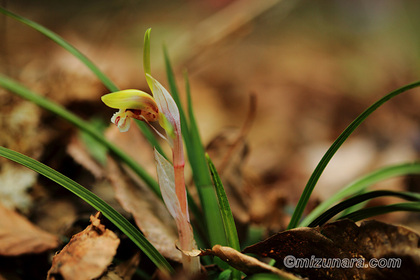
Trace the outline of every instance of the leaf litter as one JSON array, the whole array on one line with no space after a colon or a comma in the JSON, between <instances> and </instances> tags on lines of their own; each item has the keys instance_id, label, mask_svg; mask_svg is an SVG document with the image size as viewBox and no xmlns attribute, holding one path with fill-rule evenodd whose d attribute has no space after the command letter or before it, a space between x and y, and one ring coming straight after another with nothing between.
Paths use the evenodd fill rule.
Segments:
<instances>
[{"instance_id":1,"label":"leaf litter","mask_svg":"<svg viewBox=\"0 0 420 280\"><path fill-rule=\"evenodd\" d=\"M48 273L47 280L53 280L63 279L68 280L88 280L97 278L103 274L111 263L120 243L119 238L102 224L100 218L101 215L98 211L95 216L90 216L91 224L83 231L73 236L68 244L57 254L53 258L51 268Z\"/></svg>"},{"instance_id":2,"label":"leaf litter","mask_svg":"<svg viewBox=\"0 0 420 280\"><path fill-rule=\"evenodd\" d=\"M25 254L36 254L56 248L59 244L58 237L43 230L33 224L23 216L12 210L8 209L0 204L0 256L17 256Z\"/></svg>"},{"instance_id":3,"label":"leaf litter","mask_svg":"<svg viewBox=\"0 0 420 280\"><path fill-rule=\"evenodd\" d=\"M192 71L193 92L200 92L199 98L195 98L199 123L206 140L216 129L229 120L236 124L235 116L242 118L241 111L244 107L230 101L227 112L216 110L221 100L239 101L239 93L254 89L262 97L257 121L260 125L253 128L249 138L252 150L248 163L244 163L246 158L234 155L235 167L230 176L236 179L232 199L239 193L244 196L245 204L241 203L231 208L239 220L254 223L263 223L271 231L284 227L287 223L287 216L284 212L285 205L294 203L310 171L302 160L299 151L310 143L330 143L331 138L349 122L348 116L354 116L368 100L367 95L376 92L382 92L415 76L406 64L396 65L391 64L386 60L380 59L375 63L366 65L365 69L375 69L374 73L379 72L381 79L370 80L366 74L364 86L357 85L358 80L351 80L345 71L338 71L342 67L339 63L346 53L363 58L370 57L372 53L359 54L348 47L340 49L342 42L335 37L333 45L338 49L330 52L331 42L313 41L309 38L302 39L301 32L285 33L280 42L275 35L271 40L259 40L265 51L258 53L260 46L243 40L239 46L219 56L212 55L197 68L208 68L200 73ZM50 67L45 71L45 61L41 60L24 69L20 76L35 89L50 96L64 104L69 104L73 99L80 100L85 99L96 100L100 94L100 85L80 70L80 64L68 65L75 60L68 61L59 50L49 62L59 61L62 65ZM406 130L399 129L413 117L396 121L395 116L407 112L418 119L418 93L376 113L379 118L372 119L361 132L366 135L374 135L374 142L383 146L373 152L382 154L388 149L386 143L394 142L397 135L406 141L395 145L409 147L410 135L418 133L417 120ZM67 31L66 38L76 39L76 45L88 47L97 59L105 56L120 85L138 85L137 66L128 65L133 56L120 48L99 47ZM2 133L1 138L17 145L20 151L37 157L44 152L41 139L35 139L41 130L39 124L23 126L18 134L10 127L1 127L9 133ZM239 176L247 176L251 173L246 167L260 175L262 180L247 186ZM124 145L129 152L142 145L139 141L128 138ZM381 54L372 57L387 57L386 48L372 47L372 51L380 50ZM38 43L40 51L36 52L36 57L43 57L45 44ZM320 184L318 192L320 197L329 191ZM144 148L137 159L141 161L148 157ZM83 157L73 154L76 161L89 163ZM349 91L354 85L357 89L360 99ZM153 173L155 168L153 164L142 162ZM103 53L111 51L116 63ZM132 195L130 187L121 198ZM260 26L251 22L250 26L258 31ZM297 112L306 112L302 118L296 118ZM333 176L341 178L342 172L333 172ZM225 46L231 44L230 38L225 38ZM130 58L121 61L121 53ZM389 116L385 121L380 119L381 115ZM34 112L32 108L26 108L24 112ZM23 174L11 176L22 178L27 175ZM389 135L381 135L379 131L386 131ZM127 202L126 208L130 209L132 202ZM315 192L312 204L318 199ZM33 121L35 114L27 114ZM353 94L348 99L340 96ZM25 198L25 191L20 191L21 196ZM344 104L341 109L337 106L340 102ZM18 51L18 57L26 51ZM32 55L33 44L29 44ZM414 215L414 226L418 224ZM217 101L209 104L208 99ZM23 188L28 190L30 183ZM392 151L393 155L402 153ZM202 88L197 91L198 83ZM220 77L210 73L219 73ZM334 119L332 124L327 119ZM294 249L303 250L300 246ZM410 150L411 156L416 154ZM2 162L2 170L6 169ZM358 162L360 158L351 161ZM399 74L395 75L396 68Z\"/></svg>"},{"instance_id":4,"label":"leaf litter","mask_svg":"<svg viewBox=\"0 0 420 280\"><path fill-rule=\"evenodd\" d=\"M321 266L321 262L317 263L320 267L316 267L308 265L298 265L286 268L288 271L314 279L420 279L420 250L419 245L420 235L402 226L396 226L373 220L363 222L359 225L349 220L341 220L320 227L312 228L304 227L278 233L263 241L244 249L243 252L276 259L278 268L285 268L284 259L292 257L310 260L316 258L320 260L354 260L351 266L343 262L339 263ZM369 265L371 260L392 259L401 259L400 267L396 262L394 267L382 267Z\"/></svg>"},{"instance_id":5,"label":"leaf litter","mask_svg":"<svg viewBox=\"0 0 420 280\"><path fill-rule=\"evenodd\" d=\"M132 215L137 225L146 237L156 248L162 255L175 261L181 261L181 252L175 248L175 242L177 239L177 233L175 224L169 213L163 204L149 188L145 187L142 183L133 181L131 178L117 163L110 159L108 163L109 178L114 189L116 198L124 209L126 211Z\"/></svg>"}]
</instances>

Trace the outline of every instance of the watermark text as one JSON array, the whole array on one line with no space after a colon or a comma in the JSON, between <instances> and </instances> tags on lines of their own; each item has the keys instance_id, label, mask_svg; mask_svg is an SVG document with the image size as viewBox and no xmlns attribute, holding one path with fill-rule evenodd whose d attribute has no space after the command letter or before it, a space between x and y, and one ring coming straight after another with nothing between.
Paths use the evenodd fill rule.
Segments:
<instances>
[{"instance_id":1,"label":"watermark text","mask_svg":"<svg viewBox=\"0 0 420 280\"><path fill-rule=\"evenodd\" d=\"M315 268L313 269L322 268L377 268L381 269L388 268L400 268L402 264L402 260L399 258L382 258L378 259L374 258L367 260L363 258L320 258L313 255L309 258L298 258L292 255L289 255L284 258L283 263L286 268Z\"/></svg>"}]
</instances>

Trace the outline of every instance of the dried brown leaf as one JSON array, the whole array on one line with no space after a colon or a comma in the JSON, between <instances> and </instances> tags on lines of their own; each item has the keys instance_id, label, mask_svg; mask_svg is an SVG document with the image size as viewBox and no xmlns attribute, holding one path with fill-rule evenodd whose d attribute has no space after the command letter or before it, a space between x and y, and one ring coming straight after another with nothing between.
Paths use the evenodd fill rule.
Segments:
<instances>
[{"instance_id":1,"label":"dried brown leaf","mask_svg":"<svg viewBox=\"0 0 420 280\"><path fill-rule=\"evenodd\" d=\"M130 128L127 132L121 133L117 127L113 124L105 131L105 135L107 139L111 141L122 150L133 157L133 158L139 165L144 167L147 172L152 175L156 174L156 170L155 166L153 149L148 142L138 127L133 122Z\"/></svg>"},{"instance_id":2,"label":"dried brown leaf","mask_svg":"<svg viewBox=\"0 0 420 280\"><path fill-rule=\"evenodd\" d=\"M33 224L23 216L13 211L6 208L0 204L0 255L5 256L15 256L23 254L34 254L43 252L57 247L59 243L57 237L49 233L44 231Z\"/></svg>"},{"instance_id":3,"label":"dried brown leaf","mask_svg":"<svg viewBox=\"0 0 420 280\"><path fill-rule=\"evenodd\" d=\"M104 177L104 173L103 169L92 157L88 152L86 147L77 136L73 136L70 141L67 147L67 153L78 163L84 167L89 171L96 177L94 178L99 178L99 179Z\"/></svg>"},{"instance_id":4,"label":"dried brown leaf","mask_svg":"<svg viewBox=\"0 0 420 280\"><path fill-rule=\"evenodd\" d=\"M105 228L99 219L100 213L98 212L95 216L91 216L91 224L86 229L72 237L70 241L53 259L51 268L48 273L48 280L66 279L67 280L84 280L93 279L99 277L107 269L113 258L120 242L117 236L111 231Z\"/></svg>"},{"instance_id":5,"label":"dried brown leaf","mask_svg":"<svg viewBox=\"0 0 420 280\"><path fill-rule=\"evenodd\" d=\"M116 198L124 209L128 212L132 214L136 223L146 237L164 257L177 261L181 261L181 252L175 248L175 242L178 238L175 223L163 203L151 192L149 188L144 187L141 183L137 183L130 179L126 173L118 167L114 161L109 160L108 165L108 170L109 178L115 190L115 194Z\"/></svg>"},{"instance_id":6,"label":"dried brown leaf","mask_svg":"<svg viewBox=\"0 0 420 280\"><path fill-rule=\"evenodd\" d=\"M127 261L121 263L115 267L110 268L105 274L101 276L98 280L127 280L131 279L135 272L140 261L140 253L137 253Z\"/></svg>"},{"instance_id":7,"label":"dried brown leaf","mask_svg":"<svg viewBox=\"0 0 420 280\"><path fill-rule=\"evenodd\" d=\"M376 221L366 221L359 226L350 220L343 220L315 228L299 228L279 233L266 240L246 248L244 252L272 258L276 260L278 266L284 267L284 262L295 257L294 264L300 260L301 264L308 260L312 260L312 265L289 265L290 271L314 279L420 279L420 251L419 246L420 236L409 229ZM394 263L394 268L390 267L380 268L374 264L375 260L390 261L401 259L401 267ZM320 260L325 259L326 265L322 267L315 267L315 258ZM340 260L340 265L337 261L332 265L333 259ZM346 263L347 258L351 264ZM329 266L327 260L331 260ZM373 265L369 262L373 259ZM338 266L349 266L344 268Z\"/></svg>"},{"instance_id":8,"label":"dried brown leaf","mask_svg":"<svg viewBox=\"0 0 420 280\"><path fill-rule=\"evenodd\" d=\"M247 127L251 121L250 119L240 131L231 128L222 132L212 139L207 147L207 151L218 169L226 191L232 211L236 221L245 226L251 223L266 225L271 228L279 228L287 222L282 222L284 214L281 210L286 203L289 195L285 193L284 188L264 184L259 176L249 169L246 164L249 151L249 146L245 139ZM247 118L252 119L252 115Z\"/></svg>"},{"instance_id":9,"label":"dried brown leaf","mask_svg":"<svg viewBox=\"0 0 420 280\"><path fill-rule=\"evenodd\" d=\"M131 278L131 277L136 271L137 267L140 262L140 253L136 253L135 255L128 260L120 264L115 268L116 272L124 278L124 279Z\"/></svg>"},{"instance_id":10,"label":"dried brown leaf","mask_svg":"<svg viewBox=\"0 0 420 280\"><path fill-rule=\"evenodd\" d=\"M250 219L249 209L251 204L249 195L250 183L249 177L245 176L246 172L244 172L244 163L248 152L248 148L243 132L233 128L229 128L221 132L212 139L206 148L206 150L219 171L222 180L224 184L225 190L229 198L230 206L235 217L239 221L244 224L248 223Z\"/></svg>"}]
</instances>

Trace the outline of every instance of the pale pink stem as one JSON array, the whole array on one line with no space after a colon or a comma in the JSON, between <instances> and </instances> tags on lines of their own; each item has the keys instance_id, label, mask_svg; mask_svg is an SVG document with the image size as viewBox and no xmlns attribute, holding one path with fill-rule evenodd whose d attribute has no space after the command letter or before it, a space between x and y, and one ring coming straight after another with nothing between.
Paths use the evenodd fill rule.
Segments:
<instances>
[{"instance_id":1,"label":"pale pink stem","mask_svg":"<svg viewBox=\"0 0 420 280\"><path fill-rule=\"evenodd\" d=\"M171 96L161 84L148 74L145 75L152 81L152 90L159 108L159 109L166 119L172 126L173 130L173 134L168 132L167 136L172 147L174 175L175 193L179 207L180 208L174 211L177 212L174 216L176 220L179 236L179 245L181 250L185 252L190 252L196 247L192 228L190 224L184 175L184 168L185 164L184 157L179 112L175 102ZM193 258L183 253L183 265L185 270L192 274L199 273L200 267L199 258ZM165 119L161 121L164 123Z\"/></svg>"},{"instance_id":2,"label":"pale pink stem","mask_svg":"<svg viewBox=\"0 0 420 280\"><path fill-rule=\"evenodd\" d=\"M180 249L186 251L190 251L195 249L195 244L192 227L191 228L189 217L184 175L184 167L185 165L183 149L183 145L180 132L176 126L175 131L176 136L173 142L173 159L175 182L175 191L181 208L182 218L177 220L177 225L179 237ZM199 258L193 258L184 254L182 256L184 268L193 274L199 273L200 265Z\"/></svg>"},{"instance_id":3,"label":"pale pink stem","mask_svg":"<svg viewBox=\"0 0 420 280\"><path fill-rule=\"evenodd\" d=\"M173 155L173 160L175 180L175 191L181 207L181 212L186 216L184 217L189 217L188 210L186 192L185 186L184 171L185 161L184 161L182 141L180 141L179 137L176 133L177 136L174 140Z\"/></svg>"}]
</instances>

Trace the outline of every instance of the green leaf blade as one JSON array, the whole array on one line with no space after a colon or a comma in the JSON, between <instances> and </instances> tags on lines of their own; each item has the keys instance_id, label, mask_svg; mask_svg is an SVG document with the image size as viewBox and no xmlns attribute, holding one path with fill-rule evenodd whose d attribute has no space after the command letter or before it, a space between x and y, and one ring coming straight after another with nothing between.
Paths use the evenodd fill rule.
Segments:
<instances>
[{"instance_id":1,"label":"green leaf blade","mask_svg":"<svg viewBox=\"0 0 420 280\"><path fill-rule=\"evenodd\" d=\"M389 213L394 212L402 211L411 212L420 212L420 202L408 202L406 203L400 203L382 206L379 206L362 209L351 213L345 216L341 217L341 219L349 219L355 222L372 217Z\"/></svg>"},{"instance_id":2,"label":"green leaf blade","mask_svg":"<svg viewBox=\"0 0 420 280\"><path fill-rule=\"evenodd\" d=\"M300 220L314 188L324 170L336 152L341 146L345 141L354 131L368 116L385 103L396 96L409 90L420 86L420 81L412 83L393 91L382 98L369 107L352 122L339 136L330 147L324 155L320 161L312 174L309 179L304 189L289 223L288 228L289 229L295 228L298 224Z\"/></svg>"},{"instance_id":3,"label":"green leaf blade","mask_svg":"<svg viewBox=\"0 0 420 280\"><path fill-rule=\"evenodd\" d=\"M420 163L404 163L385 167L375 171L351 183L339 191L323 202L314 209L303 219L299 225L301 227L307 226L313 222L316 217L322 214L326 210L333 204L345 198L356 194L362 191L368 187L377 183L394 177L406 175L411 174L420 174Z\"/></svg>"},{"instance_id":4,"label":"green leaf blade","mask_svg":"<svg viewBox=\"0 0 420 280\"><path fill-rule=\"evenodd\" d=\"M146 30L144 38L143 53L143 65L144 71L146 78L147 83L150 89L153 91L153 82L150 77L147 76L151 74L151 69L150 50L150 42L151 32L151 28L150 28Z\"/></svg>"},{"instance_id":5,"label":"green leaf blade","mask_svg":"<svg viewBox=\"0 0 420 280\"><path fill-rule=\"evenodd\" d=\"M13 13L7 10L0 6L0 12L36 30L56 43L62 47L82 62L87 68L91 70L109 91L114 92L120 89L89 59L77 49L57 34L41 25L28 19ZM152 134L147 126L140 126L140 128L145 135L147 135L148 142L152 145L157 142L156 137ZM137 167L134 167L135 171L136 172L144 173ZM156 184L152 183L153 190L156 192ZM59 115L61 116L66 113L62 112ZM148 30L149 34L150 39L150 30ZM129 163L131 166L134 162ZM149 63L149 69L150 67L150 61Z\"/></svg>"},{"instance_id":6,"label":"green leaf blade","mask_svg":"<svg viewBox=\"0 0 420 280\"><path fill-rule=\"evenodd\" d=\"M0 6L0 12L36 30L50 39L65 49L77 58L90 69L107 88L111 91L118 91L118 87L90 60L72 45L66 41L60 36L52 31L39 24L28 19L13 13L5 9Z\"/></svg>"},{"instance_id":7,"label":"green leaf blade","mask_svg":"<svg viewBox=\"0 0 420 280\"><path fill-rule=\"evenodd\" d=\"M408 192L399 192L384 190L379 190L377 191L373 191L358 195L350 198L332 207L313 220L308 226L311 227L320 226L324 224L333 217L344 210L349 208L360 203L379 197L388 196L396 197L407 200L420 202L420 194Z\"/></svg>"},{"instance_id":8,"label":"green leaf blade","mask_svg":"<svg viewBox=\"0 0 420 280\"><path fill-rule=\"evenodd\" d=\"M88 134L105 147L129 166L160 198L161 196L159 187L155 179L150 176L134 159L130 157L115 145L106 139L97 129L90 125L80 118L59 105L37 94L9 78L0 74L0 86L41 107L59 116L74 125L82 131Z\"/></svg>"},{"instance_id":9,"label":"green leaf blade","mask_svg":"<svg viewBox=\"0 0 420 280\"><path fill-rule=\"evenodd\" d=\"M240 251L240 246L236 227L227 196L225 192L223 184L213 163L208 155L206 155L207 160L208 164L215 186L220 209L221 209L223 223L227 238L228 245L238 251Z\"/></svg>"},{"instance_id":10,"label":"green leaf blade","mask_svg":"<svg viewBox=\"0 0 420 280\"><path fill-rule=\"evenodd\" d=\"M223 226L227 241L228 246L240 252L240 245L236 227L227 196L224 189L222 182L215 167L213 163L208 155L206 155L208 165L216 190L219 206L220 211L223 223ZM235 269L232 269L233 273L232 274L232 279L241 279L241 272Z\"/></svg>"},{"instance_id":11,"label":"green leaf blade","mask_svg":"<svg viewBox=\"0 0 420 280\"><path fill-rule=\"evenodd\" d=\"M194 115L192 111L191 97L189 97L189 108L190 122L188 125L186 115L184 110L182 104L170 61L165 48L164 53L166 67L167 77L171 93L179 109L181 120L181 127L185 145L187 150L188 159L190 163L193 173L193 177L203 210L211 245L226 245L227 241L222 224L222 220L218 205L216 194L208 167L206 161L204 147L203 147L197 125L193 117ZM190 93L188 79L186 82L187 96L190 96Z\"/></svg>"},{"instance_id":12,"label":"green leaf blade","mask_svg":"<svg viewBox=\"0 0 420 280\"><path fill-rule=\"evenodd\" d=\"M104 201L100 198L79 184L53 169L37 161L22 154L0 146L0 156L1 156L27 167L57 183L82 199L102 214L113 223L137 245L150 259L158 268L170 273L175 272L171 266L166 260L140 232L126 219L119 213L117 212Z\"/></svg>"}]
</instances>

